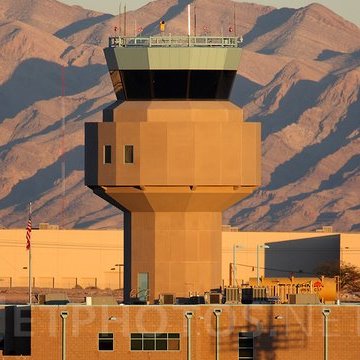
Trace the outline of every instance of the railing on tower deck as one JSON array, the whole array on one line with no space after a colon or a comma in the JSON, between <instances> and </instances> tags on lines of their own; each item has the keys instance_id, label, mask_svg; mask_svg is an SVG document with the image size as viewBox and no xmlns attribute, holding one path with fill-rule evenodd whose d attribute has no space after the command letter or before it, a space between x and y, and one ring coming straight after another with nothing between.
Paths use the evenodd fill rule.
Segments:
<instances>
[{"instance_id":1,"label":"railing on tower deck","mask_svg":"<svg viewBox=\"0 0 360 360\"><path fill-rule=\"evenodd\" d=\"M156 36L144 37L140 36L136 37L125 37L119 36L109 37L109 47L219 47L236 48L241 47L243 39L238 37L210 36L179 36L166 35L162 36Z\"/></svg>"}]
</instances>

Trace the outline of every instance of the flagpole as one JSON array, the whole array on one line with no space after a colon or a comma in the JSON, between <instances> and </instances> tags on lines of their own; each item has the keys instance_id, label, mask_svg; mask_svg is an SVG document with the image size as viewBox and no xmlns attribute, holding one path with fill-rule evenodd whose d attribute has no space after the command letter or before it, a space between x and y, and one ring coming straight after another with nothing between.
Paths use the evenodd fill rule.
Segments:
<instances>
[{"instance_id":1,"label":"flagpole","mask_svg":"<svg viewBox=\"0 0 360 360\"><path fill-rule=\"evenodd\" d=\"M28 257L29 255L28 261L29 279L29 284L28 282L29 290L29 305L33 304L32 303L32 269L31 248L32 246L30 245L28 252ZM31 219L32 211L31 207L32 205L31 201L29 204L29 219Z\"/></svg>"}]
</instances>

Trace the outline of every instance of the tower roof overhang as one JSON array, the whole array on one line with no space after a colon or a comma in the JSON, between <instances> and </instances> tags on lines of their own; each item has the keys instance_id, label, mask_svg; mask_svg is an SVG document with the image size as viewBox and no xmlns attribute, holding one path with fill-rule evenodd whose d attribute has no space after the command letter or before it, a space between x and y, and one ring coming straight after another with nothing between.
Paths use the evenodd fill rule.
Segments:
<instances>
[{"instance_id":1,"label":"tower roof overhang","mask_svg":"<svg viewBox=\"0 0 360 360\"><path fill-rule=\"evenodd\" d=\"M172 47L107 47L104 51L108 67L110 71L115 70L233 70L237 70L240 60L240 48L212 47L180 47L176 48Z\"/></svg>"}]
</instances>

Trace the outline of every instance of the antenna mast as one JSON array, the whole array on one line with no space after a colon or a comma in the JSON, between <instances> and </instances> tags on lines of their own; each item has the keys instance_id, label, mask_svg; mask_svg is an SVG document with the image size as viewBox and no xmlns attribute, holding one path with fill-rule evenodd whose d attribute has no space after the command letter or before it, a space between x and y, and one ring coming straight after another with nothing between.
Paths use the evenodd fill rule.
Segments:
<instances>
[{"instance_id":1,"label":"antenna mast","mask_svg":"<svg viewBox=\"0 0 360 360\"><path fill-rule=\"evenodd\" d=\"M196 9L196 1L194 4L194 36L198 35L197 34L197 24Z\"/></svg>"},{"instance_id":2,"label":"antenna mast","mask_svg":"<svg viewBox=\"0 0 360 360\"><path fill-rule=\"evenodd\" d=\"M188 5L188 34L189 38L191 34L191 7L189 3Z\"/></svg>"},{"instance_id":3,"label":"antenna mast","mask_svg":"<svg viewBox=\"0 0 360 360\"><path fill-rule=\"evenodd\" d=\"M121 14L122 12L121 10L122 4L120 0L119 7L119 36L121 36Z\"/></svg>"},{"instance_id":4,"label":"antenna mast","mask_svg":"<svg viewBox=\"0 0 360 360\"><path fill-rule=\"evenodd\" d=\"M124 9L124 37L126 37L126 25L127 27L126 20L127 20L126 17L127 16L126 11L126 4L125 2Z\"/></svg>"}]
</instances>

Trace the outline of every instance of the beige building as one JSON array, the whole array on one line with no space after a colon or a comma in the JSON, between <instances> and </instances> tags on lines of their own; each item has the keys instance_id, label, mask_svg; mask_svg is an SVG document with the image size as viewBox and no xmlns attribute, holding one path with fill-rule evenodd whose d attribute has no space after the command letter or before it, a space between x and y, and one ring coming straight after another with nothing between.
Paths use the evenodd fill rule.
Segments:
<instances>
[{"instance_id":1,"label":"beige building","mask_svg":"<svg viewBox=\"0 0 360 360\"><path fill-rule=\"evenodd\" d=\"M237 246L235 252L237 268L237 283L247 282L249 278L256 277L256 265L257 245L267 244L269 249L259 249L259 270L261 276L270 276L285 277L293 275L308 277L317 265L327 261L344 261L360 266L360 234L342 234L307 232L237 232L223 231L221 246L221 284L229 285L231 282L234 245ZM32 230L32 257L34 285L41 287L51 287L72 288L77 285L83 287L116 288L123 287L123 267L114 265L122 265L124 253L123 248L123 230ZM25 229L19 230L0 230L0 287L9 287L28 286L28 270L23 268L28 266L28 253L25 248ZM195 288L190 287L189 291L197 292ZM175 247L172 251L177 251Z\"/></svg>"},{"instance_id":2,"label":"beige building","mask_svg":"<svg viewBox=\"0 0 360 360\"><path fill-rule=\"evenodd\" d=\"M41 287L73 288L77 286L85 287L116 288L123 287L123 266L115 266L123 263L123 232L118 230L99 231L95 230L33 230L31 234L32 258L32 273L34 280L34 286ZM0 230L0 287L12 287L28 286L28 252L25 247L26 230Z\"/></svg>"}]
</instances>

